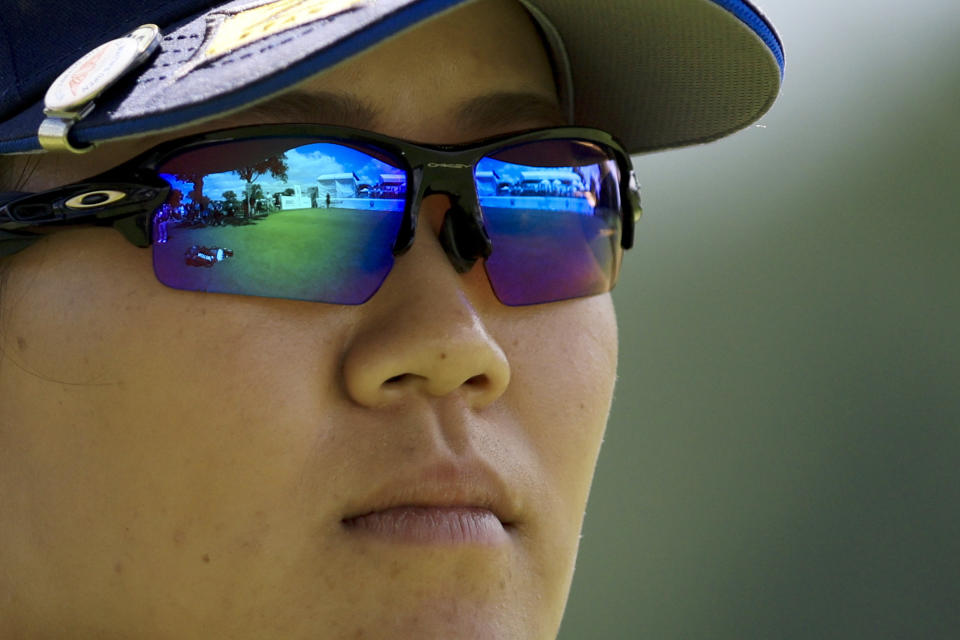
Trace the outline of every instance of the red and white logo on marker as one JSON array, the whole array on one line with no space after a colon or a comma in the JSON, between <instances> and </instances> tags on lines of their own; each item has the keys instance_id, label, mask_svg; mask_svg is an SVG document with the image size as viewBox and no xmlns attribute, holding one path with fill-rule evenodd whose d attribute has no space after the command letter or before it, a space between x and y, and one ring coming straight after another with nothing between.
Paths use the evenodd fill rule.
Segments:
<instances>
[{"instance_id":1,"label":"red and white logo on marker","mask_svg":"<svg viewBox=\"0 0 960 640\"><path fill-rule=\"evenodd\" d=\"M45 107L47 112L69 112L77 110L97 97L102 91L141 63L152 47L147 46L157 40L158 29L152 25L145 25L125 36L105 43L88 53L74 63L51 84L45 96Z\"/></svg>"}]
</instances>

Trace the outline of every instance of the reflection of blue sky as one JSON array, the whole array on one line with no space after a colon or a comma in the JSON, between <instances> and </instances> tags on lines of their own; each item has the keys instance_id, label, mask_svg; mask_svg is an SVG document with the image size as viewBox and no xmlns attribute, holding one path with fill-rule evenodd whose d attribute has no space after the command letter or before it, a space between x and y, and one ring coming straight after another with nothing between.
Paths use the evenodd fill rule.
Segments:
<instances>
[{"instance_id":1,"label":"reflection of blue sky","mask_svg":"<svg viewBox=\"0 0 960 640\"><path fill-rule=\"evenodd\" d=\"M181 191L181 194L185 195L192 189L192 185L190 183L177 180L175 175L161 172L160 177L168 182L173 190Z\"/></svg>"},{"instance_id":2,"label":"reflection of blue sky","mask_svg":"<svg viewBox=\"0 0 960 640\"><path fill-rule=\"evenodd\" d=\"M261 185L266 194L281 191L298 184L304 190L316 185L319 175L345 173L355 173L360 183L379 184L381 174L397 174L403 171L355 149L331 143L315 143L286 150L285 156L288 168L286 182L276 179L268 173L260 177L256 183ZM239 195L244 193L247 184L234 172L222 172L207 175L204 179L203 190L204 195L214 200L221 200L225 191L231 190ZM180 181L169 173L161 176L185 196L194 188L192 183Z\"/></svg>"}]
</instances>

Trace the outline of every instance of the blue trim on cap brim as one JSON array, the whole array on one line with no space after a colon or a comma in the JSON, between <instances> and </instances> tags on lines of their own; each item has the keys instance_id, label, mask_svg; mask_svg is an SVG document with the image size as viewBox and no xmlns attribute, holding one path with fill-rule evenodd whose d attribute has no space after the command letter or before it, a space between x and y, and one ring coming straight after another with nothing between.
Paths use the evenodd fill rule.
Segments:
<instances>
[{"instance_id":1,"label":"blue trim on cap brim","mask_svg":"<svg viewBox=\"0 0 960 640\"><path fill-rule=\"evenodd\" d=\"M730 12L752 29L756 35L762 39L776 59L780 70L781 80L784 73L785 60L781 42L769 23L755 6L744 0L711 0L716 4Z\"/></svg>"}]
</instances>

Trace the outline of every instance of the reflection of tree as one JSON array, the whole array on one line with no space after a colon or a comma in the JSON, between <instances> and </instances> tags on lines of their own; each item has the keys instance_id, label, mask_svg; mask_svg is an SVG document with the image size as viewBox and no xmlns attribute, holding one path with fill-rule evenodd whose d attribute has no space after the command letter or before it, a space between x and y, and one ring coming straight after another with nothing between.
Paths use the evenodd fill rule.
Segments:
<instances>
[{"instance_id":1,"label":"reflection of tree","mask_svg":"<svg viewBox=\"0 0 960 640\"><path fill-rule=\"evenodd\" d=\"M253 182L268 173L274 178L286 182L287 178L288 165L285 153L281 153L268 156L259 162L236 170L235 173L248 184L245 189L247 214L251 215L253 205L258 198L263 198L262 186Z\"/></svg>"},{"instance_id":2,"label":"reflection of tree","mask_svg":"<svg viewBox=\"0 0 960 640\"><path fill-rule=\"evenodd\" d=\"M259 203L266 197L261 185L256 183L248 183L245 189L245 193L247 209L247 215L252 217L253 213L258 207Z\"/></svg>"},{"instance_id":3,"label":"reflection of tree","mask_svg":"<svg viewBox=\"0 0 960 640\"><path fill-rule=\"evenodd\" d=\"M178 181L193 184L194 188L185 195L194 205L194 209L201 210L209 205L210 199L203 195L204 179L207 173L181 173L176 176Z\"/></svg>"},{"instance_id":4,"label":"reflection of tree","mask_svg":"<svg viewBox=\"0 0 960 640\"><path fill-rule=\"evenodd\" d=\"M179 210L182 203L183 195L180 190L174 188L169 191L166 204L170 205L170 210L179 215Z\"/></svg>"},{"instance_id":5,"label":"reflection of tree","mask_svg":"<svg viewBox=\"0 0 960 640\"><path fill-rule=\"evenodd\" d=\"M222 196L224 211L229 215L234 215L240 210L241 206L238 196L233 190L228 190L223 192Z\"/></svg>"}]
</instances>

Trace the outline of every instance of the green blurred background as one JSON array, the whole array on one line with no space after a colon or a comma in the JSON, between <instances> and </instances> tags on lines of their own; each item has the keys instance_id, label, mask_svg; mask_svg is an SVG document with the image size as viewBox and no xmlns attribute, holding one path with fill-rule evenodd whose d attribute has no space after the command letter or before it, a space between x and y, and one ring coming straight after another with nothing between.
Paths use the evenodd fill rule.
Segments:
<instances>
[{"instance_id":1,"label":"green blurred background","mask_svg":"<svg viewBox=\"0 0 960 640\"><path fill-rule=\"evenodd\" d=\"M718 638L960 638L960 16L958 0L879 1L760 0L785 42L787 69L781 99L759 124L719 143L636 158L646 212L616 292L623 354L614 408L587 515L582 548L561 638Z\"/></svg>"}]
</instances>

